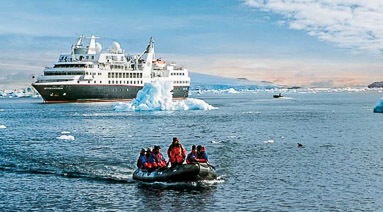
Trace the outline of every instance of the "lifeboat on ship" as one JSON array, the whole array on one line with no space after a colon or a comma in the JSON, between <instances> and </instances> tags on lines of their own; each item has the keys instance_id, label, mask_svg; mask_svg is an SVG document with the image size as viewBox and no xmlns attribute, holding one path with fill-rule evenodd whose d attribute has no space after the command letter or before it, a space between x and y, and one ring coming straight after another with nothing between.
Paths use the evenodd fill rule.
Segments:
<instances>
[{"instance_id":1,"label":"lifeboat on ship","mask_svg":"<svg viewBox=\"0 0 383 212\"><path fill-rule=\"evenodd\" d=\"M154 68L155 67L161 69L165 67L166 65L166 61L165 61L160 58L156 59L158 60L153 61Z\"/></svg>"},{"instance_id":2,"label":"lifeboat on ship","mask_svg":"<svg viewBox=\"0 0 383 212\"><path fill-rule=\"evenodd\" d=\"M185 182L196 181L209 180L213 180L217 179L217 175L214 167L207 163L193 163L191 164L184 164L174 167L166 167L161 169L157 169L152 171L145 169L137 169L133 174L133 179L136 180L146 182Z\"/></svg>"}]
</instances>

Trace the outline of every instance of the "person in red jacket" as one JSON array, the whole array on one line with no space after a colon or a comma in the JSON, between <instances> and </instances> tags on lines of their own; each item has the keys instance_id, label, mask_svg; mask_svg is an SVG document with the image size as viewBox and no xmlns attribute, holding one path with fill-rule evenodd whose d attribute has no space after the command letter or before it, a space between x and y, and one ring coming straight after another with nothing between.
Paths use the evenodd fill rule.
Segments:
<instances>
[{"instance_id":1,"label":"person in red jacket","mask_svg":"<svg viewBox=\"0 0 383 212\"><path fill-rule=\"evenodd\" d=\"M168 150L169 162L171 163L171 167L174 167L179 165L183 163L185 159L186 155L186 151L185 149L180 142L178 138L174 137L173 140L172 144L169 146Z\"/></svg>"},{"instance_id":2,"label":"person in red jacket","mask_svg":"<svg viewBox=\"0 0 383 212\"><path fill-rule=\"evenodd\" d=\"M153 149L153 151L150 157L149 161L151 164L152 168L160 168L165 167L167 166L166 161L163 156L160 152L161 147L156 145L155 145Z\"/></svg>"},{"instance_id":3,"label":"person in red jacket","mask_svg":"<svg viewBox=\"0 0 383 212\"><path fill-rule=\"evenodd\" d=\"M188 164L198 162L196 158L196 146L194 145L193 144L191 152L187 155L186 162Z\"/></svg>"},{"instance_id":4,"label":"person in red jacket","mask_svg":"<svg viewBox=\"0 0 383 212\"><path fill-rule=\"evenodd\" d=\"M205 147L200 145L198 145L197 148L197 157L196 155L197 159L196 160L201 163L207 163L208 161L208 156L205 150Z\"/></svg>"}]
</instances>

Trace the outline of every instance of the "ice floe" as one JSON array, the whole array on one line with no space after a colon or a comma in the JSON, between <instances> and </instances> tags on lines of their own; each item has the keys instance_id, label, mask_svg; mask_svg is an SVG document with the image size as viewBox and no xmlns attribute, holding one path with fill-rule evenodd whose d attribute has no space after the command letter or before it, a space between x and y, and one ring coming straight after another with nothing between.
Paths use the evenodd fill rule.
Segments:
<instances>
[{"instance_id":1,"label":"ice floe","mask_svg":"<svg viewBox=\"0 0 383 212\"><path fill-rule=\"evenodd\" d=\"M69 131L62 131L60 136L56 137L56 139L63 140L75 140L75 138L72 134L71 136Z\"/></svg>"},{"instance_id":2,"label":"ice floe","mask_svg":"<svg viewBox=\"0 0 383 212\"><path fill-rule=\"evenodd\" d=\"M375 106L373 110L374 113L383 113L383 97Z\"/></svg>"}]
</instances>

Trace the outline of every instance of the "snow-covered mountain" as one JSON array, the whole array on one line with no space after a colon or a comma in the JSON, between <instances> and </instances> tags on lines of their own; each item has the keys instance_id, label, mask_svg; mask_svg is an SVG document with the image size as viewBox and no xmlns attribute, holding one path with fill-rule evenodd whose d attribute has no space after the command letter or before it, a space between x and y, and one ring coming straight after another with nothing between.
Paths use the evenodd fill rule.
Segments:
<instances>
[{"instance_id":1,"label":"snow-covered mountain","mask_svg":"<svg viewBox=\"0 0 383 212\"><path fill-rule=\"evenodd\" d=\"M237 90L245 90L266 89L281 88L282 86L274 84L270 82L261 81L257 82L253 81L250 81L245 78L240 78L234 79L215 76L196 73L190 73L191 79L191 90L215 90L235 88Z\"/></svg>"}]
</instances>

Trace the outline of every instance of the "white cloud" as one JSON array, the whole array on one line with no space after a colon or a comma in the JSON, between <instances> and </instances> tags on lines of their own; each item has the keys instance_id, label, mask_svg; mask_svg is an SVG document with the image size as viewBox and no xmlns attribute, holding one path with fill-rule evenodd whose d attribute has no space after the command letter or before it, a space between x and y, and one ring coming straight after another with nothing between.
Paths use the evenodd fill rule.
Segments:
<instances>
[{"instance_id":1,"label":"white cloud","mask_svg":"<svg viewBox=\"0 0 383 212\"><path fill-rule=\"evenodd\" d=\"M317 37L321 40L334 43L341 47L352 48L356 50L367 51L373 53L382 53L383 47L383 27L382 23L383 17L383 1L379 0L367 0L363 1L355 0L244 0L245 4L251 7L270 12L282 15L291 29L302 30L313 36Z\"/></svg>"}]
</instances>

